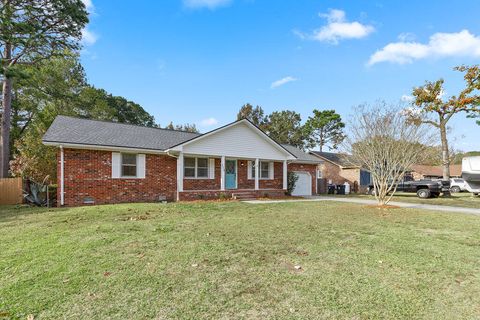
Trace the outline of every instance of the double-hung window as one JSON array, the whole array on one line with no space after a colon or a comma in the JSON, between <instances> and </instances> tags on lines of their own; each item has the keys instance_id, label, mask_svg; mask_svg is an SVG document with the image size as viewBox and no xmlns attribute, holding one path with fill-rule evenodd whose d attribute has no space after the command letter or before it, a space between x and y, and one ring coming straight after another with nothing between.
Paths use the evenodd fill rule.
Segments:
<instances>
[{"instance_id":1,"label":"double-hung window","mask_svg":"<svg viewBox=\"0 0 480 320\"><path fill-rule=\"evenodd\" d=\"M136 177L137 175L137 155L135 154L123 153L121 155L121 176L124 177Z\"/></svg>"},{"instance_id":2,"label":"double-hung window","mask_svg":"<svg viewBox=\"0 0 480 320\"><path fill-rule=\"evenodd\" d=\"M273 162L259 161L259 178L262 179L272 179L271 174L272 170ZM251 161L251 176L250 174L251 179L255 179L255 161Z\"/></svg>"},{"instance_id":3,"label":"double-hung window","mask_svg":"<svg viewBox=\"0 0 480 320\"><path fill-rule=\"evenodd\" d=\"M185 178L208 178L209 176L209 165L208 158L201 158L185 157L184 160L184 174Z\"/></svg>"}]
</instances>

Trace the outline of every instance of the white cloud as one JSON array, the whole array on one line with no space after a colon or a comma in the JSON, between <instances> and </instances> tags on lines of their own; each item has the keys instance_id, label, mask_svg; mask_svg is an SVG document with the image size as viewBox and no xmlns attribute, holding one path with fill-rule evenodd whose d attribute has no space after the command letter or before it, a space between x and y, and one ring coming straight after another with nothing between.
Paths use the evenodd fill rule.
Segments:
<instances>
[{"instance_id":1,"label":"white cloud","mask_svg":"<svg viewBox=\"0 0 480 320\"><path fill-rule=\"evenodd\" d=\"M276 81L275 81L271 84L271 88L273 89L281 86L285 84L290 82L297 81L298 79L291 76L286 76L288 77L285 77Z\"/></svg>"},{"instance_id":2,"label":"white cloud","mask_svg":"<svg viewBox=\"0 0 480 320\"><path fill-rule=\"evenodd\" d=\"M207 127L212 126L218 124L218 120L212 117L204 119L200 122L200 124L202 127Z\"/></svg>"},{"instance_id":3,"label":"white cloud","mask_svg":"<svg viewBox=\"0 0 480 320\"><path fill-rule=\"evenodd\" d=\"M345 12L337 9L332 9L327 13L320 13L319 16L326 19L328 24L316 30L314 30L312 34L307 36L297 31L296 34L302 38L309 38L313 40L332 43L333 44L338 44L341 39L357 39L364 38L376 30L373 26L363 24L357 21L349 22L347 21Z\"/></svg>"},{"instance_id":4,"label":"white cloud","mask_svg":"<svg viewBox=\"0 0 480 320\"><path fill-rule=\"evenodd\" d=\"M86 28L85 27L82 31L82 44L87 46L95 44L95 43L98 39L98 35L91 31Z\"/></svg>"},{"instance_id":5,"label":"white cloud","mask_svg":"<svg viewBox=\"0 0 480 320\"><path fill-rule=\"evenodd\" d=\"M436 33L429 37L429 43L423 44L418 42L408 41L401 41L388 44L384 47L372 54L367 65L371 65L382 62L388 62L400 64L404 64L411 63L417 60L429 58L436 58L460 56L465 57L480 57L480 37L474 35L467 30L463 30L457 33Z\"/></svg>"},{"instance_id":6,"label":"white cloud","mask_svg":"<svg viewBox=\"0 0 480 320\"><path fill-rule=\"evenodd\" d=\"M225 6L231 3L233 1L231 0L183 0L183 3L186 7L194 9L203 8L207 8L211 10L212 10L218 7Z\"/></svg>"}]
</instances>

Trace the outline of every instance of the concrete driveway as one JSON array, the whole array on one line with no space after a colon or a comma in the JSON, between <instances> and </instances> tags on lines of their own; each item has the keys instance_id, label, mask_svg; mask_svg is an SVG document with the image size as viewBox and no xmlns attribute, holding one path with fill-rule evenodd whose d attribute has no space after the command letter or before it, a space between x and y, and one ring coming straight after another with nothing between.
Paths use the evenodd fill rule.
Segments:
<instances>
[{"instance_id":1,"label":"concrete driveway","mask_svg":"<svg viewBox=\"0 0 480 320\"><path fill-rule=\"evenodd\" d=\"M368 205L374 205L378 203L374 200L363 199L349 198L343 198L320 196L314 196L310 197L307 197L303 199L285 200L257 200L243 201L251 204L265 204L272 203L295 202L308 202L331 201L339 202L354 203ZM446 212L459 213L463 213L475 215L480 216L480 209L473 208L469 208L454 206L438 205L434 205L414 203L398 202L393 201L388 204L404 208L421 209L425 210Z\"/></svg>"}]
</instances>

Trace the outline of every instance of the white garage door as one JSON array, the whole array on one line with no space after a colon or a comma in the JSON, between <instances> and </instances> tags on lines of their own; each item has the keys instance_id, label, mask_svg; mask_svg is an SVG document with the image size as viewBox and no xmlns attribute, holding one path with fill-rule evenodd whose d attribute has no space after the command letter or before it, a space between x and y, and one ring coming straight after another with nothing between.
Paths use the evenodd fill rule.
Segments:
<instances>
[{"instance_id":1,"label":"white garage door","mask_svg":"<svg viewBox=\"0 0 480 320\"><path fill-rule=\"evenodd\" d=\"M297 196L303 196L312 195L311 178L310 174L305 172L294 172L297 174L298 178L294 189L292 193L292 195Z\"/></svg>"}]
</instances>

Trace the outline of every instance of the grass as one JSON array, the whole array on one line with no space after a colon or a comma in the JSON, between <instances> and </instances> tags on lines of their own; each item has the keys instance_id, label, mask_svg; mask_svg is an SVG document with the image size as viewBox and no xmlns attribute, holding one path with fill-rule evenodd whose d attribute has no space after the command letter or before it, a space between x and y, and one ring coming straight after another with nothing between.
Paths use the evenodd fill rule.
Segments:
<instances>
[{"instance_id":1,"label":"grass","mask_svg":"<svg viewBox=\"0 0 480 320\"><path fill-rule=\"evenodd\" d=\"M443 197L423 199L418 198L415 193L407 193L399 192L394 195L391 201L403 202L428 204L433 205L442 205L463 207L470 208L476 208L480 209L480 196L474 196L470 193L455 193L450 197ZM347 197L356 197L366 199L374 199L374 197L369 195L363 194L352 194Z\"/></svg>"},{"instance_id":2,"label":"grass","mask_svg":"<svg viewBox=\"0 0 480 320\"><path fill-rule=\"evenodd\" d=\"M45 209L6 207L0 208L0 318L26 319L30 314L39 319L315 319L480 319L480 217L466 215L454 215L407 209L382 210L359 205L328 202L313 202L252 205L236 202L200 202L198 203L117 205L66 209Z\"/></svg>"}]
</instances>

